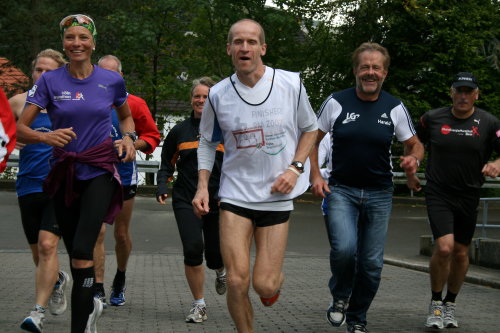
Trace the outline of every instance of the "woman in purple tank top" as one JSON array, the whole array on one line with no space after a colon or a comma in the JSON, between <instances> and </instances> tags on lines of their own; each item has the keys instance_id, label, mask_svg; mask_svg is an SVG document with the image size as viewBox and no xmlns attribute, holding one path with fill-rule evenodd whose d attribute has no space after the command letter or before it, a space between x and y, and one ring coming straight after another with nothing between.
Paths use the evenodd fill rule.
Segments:
<instances>
[{"instance_id":1,"label":"woman in purple tank top","mask_svg":"<svg viewBox=\"0 0 500 333\"><path fill-rule=\"evenodd\" d=\"M44 184L44 189L53 199L56 217L71 263L71 272L74 280L71 303L71 333L96 332L96 322L102 311L102 303L93 297L94 274L93 250L102 222L112 219L121 207L122 202L119 178L115 165L119 160L130 161L135 158L134 139L134 125L126 99L127 95L124 82L119 74L103 70L92 64L91 57L96 45L96 29L93 20L85 15L78 14L65 17L60 23L60 28L64 51L70 62L66 66L46 73L39 79L28 93L27 104L19 121L18 128L18 136L26 143L45 143L54 147L51 162L51 170ZM41 109L46 109L53 126L53 131L44 133L33 131L29 126ZM116 108L124 138L116 151L109 136L111 125L111 110Z\"/></svg>"}]
</instances>

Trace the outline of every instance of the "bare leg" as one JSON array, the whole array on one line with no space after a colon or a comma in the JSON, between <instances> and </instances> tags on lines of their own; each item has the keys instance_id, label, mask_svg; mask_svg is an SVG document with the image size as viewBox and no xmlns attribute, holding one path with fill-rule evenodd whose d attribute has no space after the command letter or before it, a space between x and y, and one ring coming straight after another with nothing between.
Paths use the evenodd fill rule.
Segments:
<instances>
[{"instance_id":1,"label":"bare leg","mask_svg":"<svg viewBox=\"0 0 500 333\"><path fill-rule=\"evenodd\" d=\"M253 274L253 286L256 292L262 297L268 298L273 296L280 288L284 280L284 276L282 269L286 247L288 234L288 229L289 223L288 222L266 227L256 228L255 234L256 246L256 256Z\"/></svg>"},{"instance_id":2,"label":"bare leg","mask_svg":"<svg viewBox=\"0 0 500 333\"><path fill-rule=\"evenodd\" d=\"M204 297L204 279L205 271L203 265L193 266L189 266L185 265L185 273L191 292L195 301Z\"/></svg>"},{"instance_id":3,"label":"bare leg","mask_svg":"<svg viewBox=\"0 0 500 333\"><path fill-rule=\"evenodd\" d=\"M32 258L35 265L36 266L38 266L39 259L38 250L38 244L29 244L32 254Z\"/></svg>"},{"instance_id":4,"label":"bare leg","mask_svg":"<svg viewBox=\"0 0 500 333\"><path fill-rule=\"evenodd\" d=\"M36 304L46 307L48 305L48 301L58 278L59 267L57 249L59 238L60 237L48 231L40 230L39 235L38 246L39 262L36 271Z\"/></svg>"},{"instance_id":5,"label":"bare leg","mask_svg":"<svg viewBox=\"0 0 500 333\"><path fill-rule=\"evenodd\" d=\"M94 249L93 258L94 256L95 283L103 283L104 279L105 267L105 252L104 241L105 237L106 227L105 223L103 223L98 237Z\"/></svg>"},{"instance_id":6,"label":"bare leg","mask_svg":"<svg viewBox=\"0 0 500 333\"><path fill-rule=\"evenodd\" d=\"M227 211L221 209L220 216L220 232L221 252L227 273L227 305L232 318L236 325L238 332L243 333L253 332L253 309L248 295L250 283L250 248L253 235L253 227L252 222L248 219Z\"/></svg>"},{"instance_id":7,"label":"bare leg","mask_svg":"<svg viewBox=\"0 0 500 333\"><path fill-rule=\"evenodd\" d=\"M449 277L448 278L448 290L457 295L462 285L469 266L469 259L468 254L469 246L468 246L455 242L454 249L451 261Z\"/></svg>"},{"instance_id":8,"label":"bare leg","mask_svg":"<svg viewBox=\"0 0 500 333\"><path fill-rule=\"evenodd\" d=\"M114 228L115 246L115 250L117 262L117 267L119 271L125 272L127 267L128 260L132 249L132 242L130 232L130 223L135 200L134 198L124 201L122 210L120 211L115 220Z\"/></svg>"},{"instance_id":9,"label":"bare leg","mask_svg":"<svg viewBox=\"0 0 500 333\"><path fill-rule=\"evenodd\" d=\"M433 254L430 261L430 271L431 287L432 291L437 292L442 291L448 279L450 272L450 266L451 256L453 252L454 238L453 234L448 234L441 237L436 240L435 247Z\"/></svg>"}]
</instances>

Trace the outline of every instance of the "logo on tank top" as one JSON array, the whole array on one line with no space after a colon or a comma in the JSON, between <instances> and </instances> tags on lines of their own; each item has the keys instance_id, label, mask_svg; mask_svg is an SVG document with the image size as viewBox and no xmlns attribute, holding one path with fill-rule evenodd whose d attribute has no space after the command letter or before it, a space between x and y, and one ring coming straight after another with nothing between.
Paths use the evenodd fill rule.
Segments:
<instances>
[{"instance_id":1,"label":"logo on tank top","mask_svg":"<svg viewBox=\"0 0 500 333\"><path fill-rule=\"evenodd\" d=\"M82 92L76 92L75 94L75 98L72 100L85 100L85 99Z\"/></svg>"},{"instance_id":2,"label":"logo on tank top","mask_svg":"<svg viewBox=\"0 0 500 333\"><path fill-rule=\"evenodd\" d=\"M32 97L34 96L37 89L37 85L34 85L29 91L28 95L30 96L28 97Z\"/></svg>"},{"instance_id":3,"label":"logo on tank top","mask_svg":"<svg viewBox=\"0 0 500 333\"><path fill-rule=\"evenodd\" d=\"M459 136L480 136L480 134L477 126L472 126L471 129L466 129L452 128L451 126L447 125L443 125L440 130L441 134L446 135L452 133Z\"/></svg>"},{"instance_id":4,"label":"logo on tank top","mask_svg":"<svg viewBox=\"0 0 500 333\"><path fill-rule=\"evenodd\" d=\"M359 114L352 113L348 113L347 112L346 117L342 122L342 124L346 124L350 122L356 121L360 116Z\"/></svg>"},{"instance_id":5,"label":"logo on tank top","mask_svg":"<svg viewBox=\"0 0 500 333\"><path fill-rule=\"evenodd\" d=\"M441 133L445 135L449 134L451 131L451 127L448 125L443 125L441 128Z\"/></svg>"}]
</instances>

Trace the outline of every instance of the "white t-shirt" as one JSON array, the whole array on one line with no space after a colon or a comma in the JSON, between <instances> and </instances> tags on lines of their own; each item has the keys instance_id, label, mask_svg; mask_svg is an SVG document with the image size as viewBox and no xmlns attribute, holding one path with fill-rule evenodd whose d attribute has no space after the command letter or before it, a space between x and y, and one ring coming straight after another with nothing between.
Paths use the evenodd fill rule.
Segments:
<instances>
[{"instance_id":1,"label":"white t-shirt","mask_svg":"<svg viewBox=\"0 0 500 333\"><path fill-rule=\"evenodd\" d=\"M317 130L316 118L298 74L266 67L265 73L253 88L241 83L235 74L211 88L208 101L205 105L200 125L200 134L202 138L198 152L203 156L205 148L223 140L225 148L219 195L222 202L229 202L246 208L262 210L293 210L292 199L304 192L308 188L309 162L305 162L305 172L299 177L296 185L290 194L275 193L271 194L271 187L280 174L284 172L293 160L301 133ZM212 169L203 158L199 159L199 169Z\"/></svg>"}]
</instances>

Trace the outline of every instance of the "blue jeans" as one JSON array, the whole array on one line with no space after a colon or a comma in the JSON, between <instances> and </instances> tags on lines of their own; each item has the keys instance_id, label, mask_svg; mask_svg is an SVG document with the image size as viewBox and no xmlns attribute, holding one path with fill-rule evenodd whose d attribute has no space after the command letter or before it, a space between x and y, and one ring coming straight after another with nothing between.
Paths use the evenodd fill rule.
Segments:
<instances>
[{"instance_id":1,"label":"blue jeans","mask_svg":"<svg viewBox=\"0 0 500 333\"><path fill-rule=\"evenodd\" d=\"M361 323L366 325L366 314L379 286L383 264L383 254L388 224L392 206L393 186L386 189L358 188L340 185L330 186L331 192L328 196L328 217L327 230L331 248L330 253L330 266L332 274L329 283L329 288L334 299L349 300L349 306L346 312L347 323Z\"/></svg>"}]
</instances>

